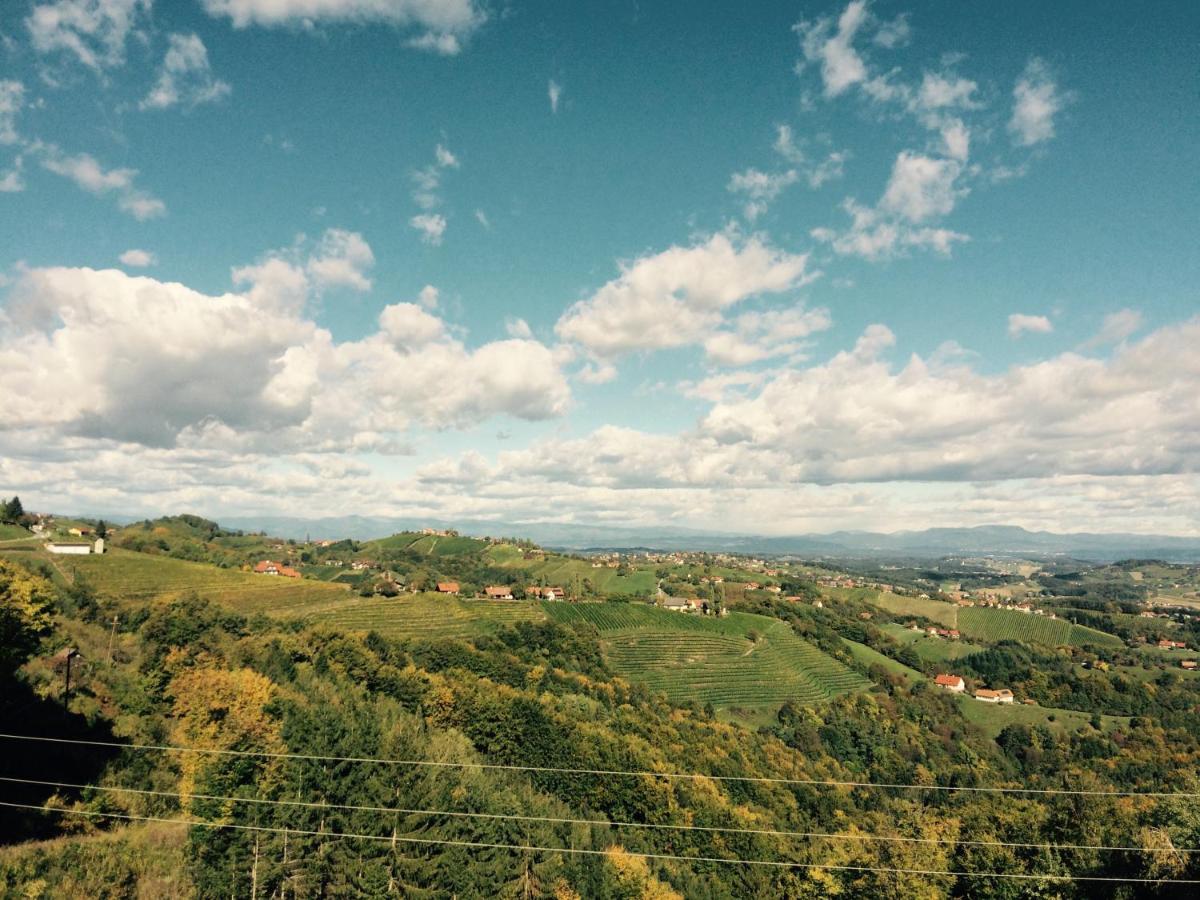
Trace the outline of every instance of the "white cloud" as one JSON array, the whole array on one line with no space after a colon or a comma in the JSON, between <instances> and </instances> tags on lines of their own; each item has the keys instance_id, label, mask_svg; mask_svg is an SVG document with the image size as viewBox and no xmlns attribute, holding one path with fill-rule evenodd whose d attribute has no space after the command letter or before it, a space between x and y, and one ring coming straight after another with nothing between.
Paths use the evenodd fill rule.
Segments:
<instances>
[{"instance_id":1,"label":"white cloud","mask_svg":"<svg viewBox=\"0 0 1200 900\"><path fill-rule=\"evenodd\" d=\"M385 307L379 318L381 330L396 348L404 352L408 350L422 347L445 337L445 327L443 321L417 305L410 303L397 303Z\"/></svg>"},{"instance_id":2,"label":"white cloud","mask_svg":"<svg viewBox=\"0 0 1200 900\"><path fill-rule=\"evenodd\" d=\"M591 354L608 360L633 351L662 349L703 342L721 323L723 310L755 295L783 292L803 284L809 276L806 255L794 255L772 248L756 236L742 240L719 233L690 247L676 247L621 265L621 275L600 288L594 295L571 306L558 321L555 332L563 339L581 345Z\"/></svg>"},{"instance_id":3,"label":"white cloud","mask_svg":"<svg viewBox=\"0 0 1200 900\"><path fill-rule=\"evenodd\" d=\"M24 190L25 186L22 173L23 171L23 157L18 156L15 160L12 168L6 171L0 171L0 193L16 193Z\"/></svg>"},{"instance_id":4,"label":"white cloud","mask_svg":"<svg viewBox=\"0 0 1200 900\"><path fill-rule=\"evenodd\" d=\"M843 209L851 216L851 225L843 231L824 227L813 229L810 233L816 239L829 244L838 255L851 255L874 261L886 260L901 255L912 249L926 249L947 257L956 244L969 241L969 236L949 229L928 226L916 227L874 208L862 206L849 197L843 204Z\"/></svg>"},{"instance_id":5,"label":"white cloud","mask_svg":"<svg viewBox=\"0 0 1200 900\"><path fill-rule=\"evenodd\" d=\"M41 163L44 168L53 173L69 179L82 189L97 196L115 194L119 208L140 221L165 215L166 210L165 202L136 187L134 181L138 170L127 168L105 170L95 158L84 152L73 156L64 155L55 145L37 144L32 148L41 155Z\"/></svg>"},{"instance_id":6,"label":"white cloud","mask_svg":"<svg viewBox=\"0 0 1200 900\"><path fill-rule=\"evenodd\" d=\"M880 203L882 209L913 223L922 223L929 219L943 216L952 211L958 198L965 194L965 190L954 185L962 172L962 165L956 160L935 158L903 151L896 158L889 181Z\"/></svg>"},{"instance_id":7,"label":"white cloud","mask_svg":"<svg viewBox=\"0 0 1200 900\"><path fill-rule=\"evenodd\" d=\"M553 79L550 79L548 83L548 96L552 114L556 114L558 110L561 96L563 91L563 87Z\"/></svg>"},{"instance_id":8,"label":"white cloud","mask_svg":"<svg viewBox=\"0 0 1200 900\"><path fill-rule=\"evenodd\" d=\"M1086 349L1122 342L1141 329L1143 324L1143 317L1139 311L1130 308L1126 308L1106 315L1098 333L1085 343Z\"/></svg>"},{"instance_id":9,"label":"white cloud","mask_svg":"<svg viewBox=\"0 0 1200 900\"><path fill-rule=\"evenodd\" d=\"M810 187L815 189L832 180L842 177L844 163L848 155L843 151L832 151L819 161L810 160L795 140L792 130L787 124L777 125L774 149L779 155L798 168Z\"/></svg>"},{"instance_id":10,"label":"white cloud","mask_svg":"<svg viewBox=\"0 0 1200 900\"><path fill-rule=\"evenodd\" d=\"M803 340L814 333L828 329L833 324L828 309L806 309L801 305L788 309L745 312L734 318L728 329L713 333L704 343L706 357L712 363L723 366L742 366L779 356L796 357L804 348Z\"/></svg>"},{"instance_id":11,"label":"white cloud","mask_svg":"<svg viewBox=\"0 0 1200 900\"><path fill-rule=\"evenodd\" d=\"M427 32L407 41L407 46L417 49L428 51L443 56L456 56L462 51L462 43L457 35L444 33Z\"/></svg>"},{"instance_id":12,"label":"white cloud","mask_svg":"<svg viewBox=\"0 0 1200 900\"><path fill-rule=\"evenodd\" d=\"M483 227L490 230L491 226L490 220L482 209L475 209L474 216L477 222Z\"/></svg>"},{"instance_id":13,"label":"white cloud","mask_svg":"<svg viewBox=\"0 0 1200 900\"><path fill-rule=\"evenodd\" d=\"M0 80L0 145L9 145L17 143L19 139L19 135L16 129L16 118L25 104L24 96L25 90L21 82L13 80Z\"/></svg>"},{"instance_id":14,"label":"white cloud","mask_svg":"<svg viewBox=\"0 0 1200 900\"><path fill-rule=\"evenodd\" d=\"M142 249L132 248L120 254L119 259L120 263L128 267L144 268L155 265L156 259L153 253Z\"/></svg>"},{"instance_id":15,"label":"white cloud","mask_svg":"<svg viewBox=\"0 0 1200 900\"><path fill-rule=\"evenodd\" d=\"M460 52L462 45L487 19L484 9L474 0L202 0L202 5L210 15L228 17L236 29L252 25L305 27L336 23L382 23L398 28L415 28L422 32L407 42L409 46L446 55L454 55Z\"/></svg>"},{"instance_id":16,"label":"white cloud","mask_svg":"<svg viewBox=\"0 0 1200 900\"><path fill-rule=\"evenodd\" d=\"M830 18L821 18L814 22L800 22L793 28L800 37L802 53L806 62L819 64L826 97L835 97L867 78L867 65L852 45L857 32L868 21L867 0L851 0L837 21L836 26Z\"/></svg>"},{"instance_id":17,"label":"white cloud","mask_svg":"<svg viewBox=\"0 0 1200 900\"><path fill-rule=\"evenodd\" d=\"M302 290L303 269L274 258L258 266L235 270L235 279L252 284L249 292L207 296L180 285L110 270L35 269L24 272L11 292L8 314L0 323L0 359L12 388L0 397L0 419L8 430L39 429L153 446L236 452L385 450L401 445L403 434L416 426L438 429L470 426L500 413L533 420L561 415L570 399L569 389L555 353L534 339L502 340L471 349L450 336L442 321L414 303L392 304L381 313L379 331L356 341L335 342L329 333L301 315L301 305L277 294Z\"/></svg>"},{"instance_id":18,"label":"white cloud","mask_svg":"<svg viewBox=\"0 0 1200 900\"><path fill-rule=\"evenodd\" d=\"M145 99L139 105L141 109L165 109L178 104L192 107L218 100L228 95L231 90L229 84L213 77L206 47L196 34L171 34L157 82Z\"/></svg>"},{"instance_id":19,"label":"white cloud","mask_svg":"<svg viewBox=\"0 0 1200 900\"><path fill-rule=\"evenodd\" d=\"M1046 316L1015 313L1008 316L1008 335L1014 339L1025 333L1049 333L1054 330L1052 322Z\"/></svg>"},{"instance_id":20,"label":"white cloud","mask_svg":"<svg viewBox=\"0 0 1200 900\"><path fill-rule=\"evenodd\" d=\"M345 287L364 292L371 288L372 282L364 273L374 265L375 259L370 246L360 234L342 229L327 229L306 264L307 272L318 287Z\"/></svg>"},{"instance_id":21,"label":"white cloud","mask_svg":"<svg viewBox=\"0 0 1200 900\"><path fill-rule=\"evenodd\" d=\"M124 63L126 39L134 32L143 16L148 16L152 0L55 0L35 5L25 21L34 49L40 53L67 53L84 65L97 71Z\"/></svg>"},{"instance_id":22,"label":"white cloud","mask_svg":"<svg viewBox=\"0 0 1200 900\"><path fill-rule=\"evenodd\" d=\"M978 87L975 81L955 76L949 76L938 73L925 72L915 99L919 109L933 111L948 108L974 108L976 104L973 97Z\"/></svg>"},{"instance_id":23,"label":"white cloud","mask_svg":"<svg viewBox=\"0 0 1200 900\"><path fill-rule=\"evenodd\" d=\"M421 289L418 296L417 303L422 307L428 310L432 310L438 308L440 292L435 286L428 284Z\"/></svg>"},{"instance_id":24,"label":"white cloud","mask_svg":"<svg viewBox=\"0 0 1200 900\"><path fill-rule=\"evenodd\" d=\"M446 218L439 214L418 214L410 219L410 226L419 231L423 242L436 246L440 245L447 226Z\"/></svg>"},{"instance_id":25,"label":"white cloud","mask_svg":"<svg viewBox=\"0 0 1200 900\"><path fill-rule=\"evenodd\" d=\"M901 13L889 22L882 23L873 38L873 43L886 49L892 49L905 45L911 37L911 29L908 13Z\"/></svg>"},{"instance_id":26,"label":"white cloud","mask_svg":"<svg viewBox=\"0 0 1200 900\"><path fill-rule=\"evenodd\" d=\"M1016 143L1021 146L1031 146L1053 138L1055 133L1054 118L1065 104L1066 100L1051 75L1047 66L1040 60L1035 58L1030 60L1013 90L1014 106L1008 127Z\"/></svg>"},{"instance_id":27,"label":"white cloud","mask_svg":"<svg viewBox=\"0 0 1200 900\"><path fill-rule=\"evenodd\" d=\"M532 330L528 323L523 318L511 318L506 320L505 327L507 333L510 337L522 339L532 339L533 335Z\"/></svg>"},{"instance_id":28,"label":"white cloud","mask_svg":"<svg viewBox=\"0 0 1200 900\"><path fill-rule=\"evenodd\" d=\"M435 148L435 159L437 167L446 168L459 168L459 161L455 154L439 143Z\"/></svg>"},{"instance_id":29,"label":"white cloud","mask_svg":"<svg viewBox=\"0 0 1200 900\"><path fill-rule=\"evenodd\" d=\"M752 168L733 174L727 187L730 192L744 194L747 199L743 210L746 220L753 222L785 188L795 183L799 177L798 173L793 169L778 173L768 173Z\"/></svg>"}]
</instances>

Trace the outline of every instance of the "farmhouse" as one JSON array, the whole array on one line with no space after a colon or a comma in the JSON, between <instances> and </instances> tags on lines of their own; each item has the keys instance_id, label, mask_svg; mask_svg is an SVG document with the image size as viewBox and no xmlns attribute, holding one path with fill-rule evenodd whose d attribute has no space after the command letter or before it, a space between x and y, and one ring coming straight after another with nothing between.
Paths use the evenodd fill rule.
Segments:
<instances>
[{"instance_id":1,"label":"farmhouse","mask_svg":"<svg viewBox=\"0 0 1200 900\"><path fill-rule=\"evenodd\" d=\"M513 600L512 588L505 586L487 586L485 589L485 595L488 599L499 600Z\"/></svg>"},{"instance_id":2,"label":"farmhouse","mask_svg":"<svg viewBox=\"0 0 1200 900\"><path fill-rule=\"evenodd\" d=\"M965 691L965 681L959 676L943 673L939 673L935 679L935 684L952 692L960 693Z\"/></svg>"},{"instance_id":3,"label":"farmhouse","mask_svg":"<svg viewBox=\"0 0 1200 900\"><path fill-rule=\"evenodd\" d=\"M1007 689L991 690L982 688L977 690L974 695L975 699L983 702L994 703L1014 703L1014 698L1013 693Z\"/></svg>"},{"instance_id":4,"label":"farmhouse","mask_svg":"<svg viewBox=\"0 0 1200 900\"><path fill-rule=\"evenodd\" d=\"M551 601L560 601L565 599L565 590L560 587L547 587L533 586L527 589L528 594L533 597L539 597L544 600Z\"/></svg>"},{"instance_id":5,"label":"farmhouse","mask_svg":"<svg viewBox=\"0 0 1200 900\"><path fill-rule=\"evenodd\" d=\"M1186 642L1167 639L1162 639L1158 641L1158 646L1163 649L1186 649Z\"/></svg>"},{"instance_id":6,"label":"farmhouse","mask_svg":"<svg viewBox=\"0 0 1200 900\"><path fill-rule=\"evenodd\" d=\"M455 595L459 594L460 586L458 582L437 582L437 592L447 594Z\"/></svg>"},{"instance_id":7,"label":"farmhouse","mask_svg":"<svg viewBox=\"0 0 1200 900\"><path fill-rule=\"evenodd\" d=\"M46 544L46 548L50 553L69 555L87 555L93 552L93 545L88 542L77 542L51 541ZM97 552L103 552L103 547Z\"/></svg>"},{"instance_id":8,"label":"farmhouse","mask_svg":"<svg viewBox=\"0 0 1200 900\"><path fill-rule=\"evenodd\" d=\"M1191 671L1197 669L1198 664L1196 660L1182 660L1180 663L1181 668Z\"/></svg>"},{"instance_id":9,"label":"farmhouse","mask_svg":"<svg viewBox=\"0 0 1200 900\"><path fill-rule=\"evenodd\" d=\"M692 607L688 599L677 597L668 597L663 600L662 604L663 608L668 610L687 613L691 611Z\"/></svg>"},{"instance_id":10,"label":"farmhouse","mask_svg":"<svg viewBox=\"0 0 1200 900\"><path fill-rule=\"evenodd\" d=\"M270 560L262 560L256 564L253 571L258 574L296 578L301 578L300 572L295 569L278 562Z\"/></svg>"}]
</instances>

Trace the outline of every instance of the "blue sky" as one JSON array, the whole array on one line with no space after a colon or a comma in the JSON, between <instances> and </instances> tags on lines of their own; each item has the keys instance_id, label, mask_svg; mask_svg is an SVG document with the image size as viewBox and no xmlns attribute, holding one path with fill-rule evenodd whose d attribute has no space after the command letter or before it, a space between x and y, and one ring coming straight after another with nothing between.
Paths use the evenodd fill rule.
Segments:
<instances>
[{"instance_id":1,"label":"blue sky","mask_svg":"<svg viewBox=\"0 0 1200 900\"><path fill-rule=\"evenodd\" d=\"M1200 12L1186 4L1061 3L633 4L480 3L475 0L41 0L6 4L0 15L0 352L12 389L0 403L0 493L18 491L36 506L115 512L354 512L522 520L630 521L773 532L1007 522L1054 529L1197 531L1197 280L1198 132L1194 48Z\"/></svg>"}]
</instances>

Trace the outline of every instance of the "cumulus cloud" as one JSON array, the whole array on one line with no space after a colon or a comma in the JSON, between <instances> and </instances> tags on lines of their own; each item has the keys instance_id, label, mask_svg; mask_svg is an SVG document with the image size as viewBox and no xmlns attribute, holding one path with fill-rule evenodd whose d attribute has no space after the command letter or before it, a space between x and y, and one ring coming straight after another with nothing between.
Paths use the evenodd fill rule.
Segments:
<instances>
[{"instance_id":1,"label":"cumulus cloud","mask_svg":"<svg viewBox=\"0 0 1200 900\"><path fill-rule=\"evenodd\" d=\"M440 214L417 214L410 219L410 226L420 232L422 241L433 246L437 246L441 244L447 225L445 217Z\"/></svg>"},{"instance_id":2,"label":"cumulus cloud","mask_svg":"<svg viewBox=\"0 0 1200 900\"><path fill-rule=\"evenodd\" d=\"M170 34L169 43L156 84L139 105L141 109L165 109L178 104L191 107L216 101L228 95L231 89L229 84L214 77L210 65L206 47L196 34Z\"/></svg>"},{"instance_id":3,"label":"cumulus cloud","mask_svg":"<svg viewBox=\"0 0 1200 900\"><path fill-rule=\"evenodd\" d=\"M21 82L14 80L0 80L0 145L10 145L18 142L19 136L16 127L16 119L25 102L24 97L25 88Z\"/></svg>"},{"instance_id":4,"label":"cumulus cloud","mask_svg":"<svg viewBox=\"0 0 1200 900\"><path fill-rule=\"evenodd\" d=\"M611 359L633 351L665 349L703 342L721 323L723 310L755 295L780 293L805 283L811 277L807 269L808 256L792 254L772 248L756 236L742 240L718 233L703 242L687 247L676 247L623 264L620 276L601 287L595 294L572 305L556 323L556 332L562 339L580 345L597 358Z\"/></svg>"},{"instance_id":5,"label":"cumulus cloud","mask_svg":"<svg viewBox=\"0 0 1200 900\"><path fill-rule=\"evenodd\" d=\"M1029 61L1023 73L1017 81L1013 91L1014 105L1008 127L1016 143L1021 146L1032 146L1053 138L1055 134L1055 117L1062 109L1066 100L1044 62L1035 58Z\"/></svg>"},{"instance_id":6,"label":"cumulus cloud","mask_svg":"<svg viewBox=\"0 0 1200 900\"><path fill-rule=\"evenodd\" d=\"M550 79L548 83L548 97L552 114L556 114L558 110L560 101L563 91L563 86L553 79Z\"/></svg>"},{"instance_id":7,"label":"cumulus cloud","mask_svg":"<svg viewBox=\"0 0 1200 900\"><path fill-rule=\"evenodd\" d=\"M149 13L153 0L55 0L34 5L25 21L34 50L44 54L65 54L96 71L120 65L124 62L127 39Z\"/></svg>"},{"instance_id":8,"label":"cumulus cloud","mask_svg":"<svg viewBox=\"0 0 1200 900\"><path fill-rule=\"evenodd\" d=\"M895 338L882 324L869 327L852 348L819 365L802 368L791 366L688 389L714 403L693 429L677 434L659 434L607 425L583 437L543 441L526 450L501 453L487 476L522 491L524 484L538 482L626 491L648 489L701 491L711 499L740 491L770 492L797 485L994 482L1027 479L1093 479L1196 476L1200 469L1200 445L1193 426L1200 411L1200 365L1192 349L1200 336L1200 317L1119 348L1110 359L1101 360L1070 353L993 374L978 371L962 359L935 367L915 354L897 369L887 360Z\"/></svg>"},{"instance_id":9,"label":"cumulus cloud","mask_svg":"<svg viewBox=\"0 0 1200 900\"><path fill-rule=\"evenodd\" d=\"M1014 339L1025 333L1049 333L1053 331L1053 325L1047 316L1040 315L1034 315L1015 313L1008 316L1008 335Z\"/></svg>"},{"instance_id":10,"label":"cumulus cloud","mask_svg":"<svg viewBox=\"0 0 1200 900\"><path fill-rule=\"evenodd\" d=\"M569 389L554 351L533 339L507 339L470 349L451 335L440 319L414 303L392 304L380 313L379 330L359 340L341 342L303 316L299 304L283 295L302 291L303 268L275 259L234 273L250 290L209 297L180 284L110 270L62 268L26 270L11 291L6 315L0 323L0 359L13 387L0 398L0 421L6 431L40 429L155 447L180 447L227 452L388 450L402 444L403 433L416 426L435 429L467 427L499 414L534 420L561 415L569 401Z\"/></svg>"},{"instance_id":11,"label":"cumulus cloud","mask_svg":"<svg viewBox=\"0 0 1200 900\"><path fill-rule=\"evenodd\" d=\"M94 157L86 153L66 155L56 145L39 143L33 146L34 151L40 154L42 166L47 170L70 180L83 190L98 196L111 194L116 197L118 208L140 221L161 216L167 212L165 202L135 186L137 170L129 168L105 169Z\"/></svg>"},{"instance_id":12,"label":"cumulus cloud","mask_svg":"<svg viewBox=\"0 0 1200 900\"><path fill-rule=\"evenodd\" d=\"M708 362L723 366L742 366L779 356L797 356L804 348L804 339L815 333L831 328L832 320L828 310L823 308L811 309L798 306L793 308L742 313L733 319L729 328L714 333L703 343Z\"/></svg>"},{"instance_id":13,"label":"cumulus cloud","mask_svg":"<svg viewBox=\"0 0 1200 900\"><path fill-rule=\"evenodd\" d=\"M153 253L142 249L132 248L120 254L119 259L122 265L129 267L140 268L152 266L156 263L156 259Z\"/></svg>"},{"instance_id":14,"label":"cumulus cloud","mask_svg":"<svg viewBox=\"0 0 1200 900\"><path fill-rule=\"evenodd\" d=\"M408 41L408 45L448 56L460 53L463 44L488 18L481 5L473 0L201 0L209 15L227 17L236 29L255 25L265 27L311 27L323 24L344 23L380 23L403 29L414 29L421 32Z\"/></svg>"}]
</instances>

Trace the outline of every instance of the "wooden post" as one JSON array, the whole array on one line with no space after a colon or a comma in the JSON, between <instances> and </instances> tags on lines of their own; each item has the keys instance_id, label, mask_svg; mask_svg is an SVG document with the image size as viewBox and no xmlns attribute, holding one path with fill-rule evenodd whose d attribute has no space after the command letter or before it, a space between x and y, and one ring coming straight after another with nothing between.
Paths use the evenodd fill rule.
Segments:
<instances>
[{"instance_id":1,"label":"wooden post","mask_svg":"<svg viewBox=\"0 0 1200 900\"><path fill-rule=\"evenodd\" d=\"M259 855L259 836L256 834L254 845L254 852L251 876L251 900L257 900L257 871Z\"/></svg>"}]
</instances>

